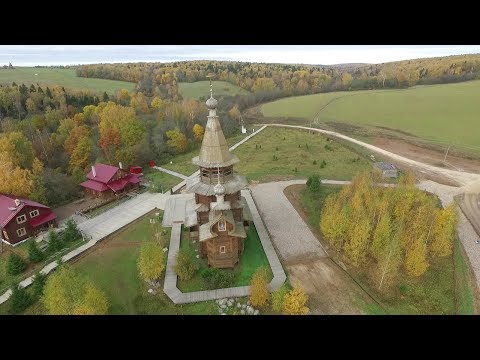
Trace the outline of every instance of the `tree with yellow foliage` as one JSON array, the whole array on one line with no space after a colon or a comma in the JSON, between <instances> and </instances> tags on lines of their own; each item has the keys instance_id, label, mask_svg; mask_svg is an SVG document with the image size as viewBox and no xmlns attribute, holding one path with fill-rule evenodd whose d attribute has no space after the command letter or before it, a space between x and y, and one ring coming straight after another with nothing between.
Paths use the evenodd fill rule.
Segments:
<instances>
[{"instance_id":1,"label":"tree with yellow foliage","mask_svg":"<svg viewBox=\"0 0 480 360\"><path fill-rule=\"evenodd\" d=\"M422 236L414 239L410 246L405 249L405 256L404 265L408 275L413 276L420 276L427 270L429 265L427 261L427 249L425 243L425 238L426 237Z\"/></svg>"},{"instance_id":2,"label":"tree with yellow foliage","mask_svg":"<svg viewBox=\"0 0 480 360\"><path fill-rule=\"evenodd\" d=\"M0 174L2 174L2 179L0 182L0 193L4 193L18 196L22 197L28 197L31 192L33 184L32 175L31 170L22 169L18 166L14 165L11 159L6 152L0 152Z\"/></svg>"},{"instance_id":3,"label":"tree with yellow foliage","mask_svg":"<svg viewBox=\"0 0 480 360\"><path fill-rule=\"evenodd\" d=\"M108 302L104 293L99 289L87 278L78 274L70 267L66 265L62 265L59 269L49 276L46 282L43 293L42 301L49 314L54 315L71 315L75 314L92 315L102 315L107 313L108 309Z\"/></svg>"},{"instance_id":4,"label":"tree with yellow foliage","mask_svg":"<svg viewBox=\"0 0 480 360\"><path fill-rule=\"evenodd\" d=\"M358 266L364 263L367 253L369 243L371 226L370 222L367 217L363 216L354 221L353 225L350 231L350 236L349 241L345 244L344 248L344 252L346 256L351 262L354 266Z\"/></svg>"},{"instance_id":5,"label":"tree with yellow foliage","mask_svg":"<svg viewBox=\"0 0 480 360\"><path fill-rule=\"evenodd\" d=\"M188 147L188 142L186 136L177 128L173 130L171 130L166 132L166 134L169 139L167 142L168 145L179 153L183 153L187 151Z\"/></svg>"},{"instance_id":6,"label":"tree with yellow foliage","mask_svg":"<svg viewBox=\"0 0 480 360\"><path fill-rule=\"evenodd\" d=\"M437 213L433 226L432 233L432 240L429 244L431 253L440 256L446 256L451 254L455 237L458 218L454 202L447 207Z\"/></svg>"},{"instance_id":7,"label":"tree with yellow foliage","mask_svg":"<svg viewBox=\"0 0 480 360\"><path fill-rule=\"evenodd\" d=\"M270 297L270 293L268 288L266 270L266 269L262 267L257 269L252 278L250 286L250 301L253 307L261 307L266 305Z\"/></svg>"},{"instance_id":8,"label":"tree with yellow foliage","mask_svg":"<svg viewBox=\"0 0 480 360\"><path fill-rule=\"evenodd\" d=\"M305 315L309 313L309 309L306 305L308 300L308 296L303 290L300 286L296 285L293 289L286 294L284 299L283 314L288 315Z\"/></svg>"},{"instance_id":9,"label":"tree with yellow foliage","mask_svg":"<svg viewBox=\"0 0 480 360\"><path fill-rule=\"evenodd\" d=\"M156 96L152 99L151 104L151 108L157 111L159 111L164 106L164 102L160 97Z\"/></svg>"},{"instance_id":10,"label":"tree with yellow foliage","mask_svg":"<svg viewBox=\"0 0 480 360\"><path fill-rule=\"evenodd\" d=\"M77 305L73 310L73 315L103 315L107 314L108 310L108 303L107 299L102 291L97 288L90 283L89 282L86 286L84 298L82 303Z\"/></svg>"},{"instance_id":11,"label":"tree with yellow foliage","mask_svg":"<svg viewBox=\"0 0 480 360\"><path fill-rule=\"evenodd\" d=\"M198 143L201 143L203 139L204 131L204 127L199 124L195 124L193 127L193 132L195 139Z\"/></svg>"},{"instance_id":12,"label":"tree with yellow foliage","mask_svg":"<svg viewBox=\"0 0 480 360\"><path fill-rule=\"evenodd\" d=\"M153 242L146 242L141 246L140 253L137 264L140 276L146 280L150 281L154 281L160 278L161 274L165 268L165 254L162 249L157 243Z\"/></svg>"}]
</instances>

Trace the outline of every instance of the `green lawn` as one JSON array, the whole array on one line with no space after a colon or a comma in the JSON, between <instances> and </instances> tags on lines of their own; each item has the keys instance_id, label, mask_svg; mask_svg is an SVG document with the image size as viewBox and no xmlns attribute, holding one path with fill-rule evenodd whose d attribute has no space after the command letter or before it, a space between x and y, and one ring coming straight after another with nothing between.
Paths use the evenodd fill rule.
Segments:
<instances>
[{"instance_id":1,"label":"green lawn","mask_svg":"<svg viewBox=\"0 0 480 360\"><path fill-rule=\"evenodd\" d=\"M66 88L85 89L102 92L105 91L110 94L114 94L119 90L124 88L129 90L129 92L133 92L135 87L135 83L121 81L102 79L77 77L74 69L69 69L45 68L23 67L17 67L14 69L6 69L0 68L0 84L10 84L14 82L19 85L23 83L28 86L32 84L48 85L60 85Z\"/></svg>"},{"instance_id":2,"label":"green lawn","mask_svg":"<svg viewBox=\"0 0 480 360\"><path fill-rule=\"evenodd\" d=\"M277 178L305 178L316 173L323 179L349 180L356 173L371 167L370 163L365 157L334 141L327 142L327 138L317 133L313 134L300 130L269 127L233 151L240 159L240 163L236 164L234 168L236 172L245 176L249 180L267 181ZM173 164L166 164L161 166L189 176L199 168L191 163L191 159L199 154L199 148L189 153L177 156L172 159ZM326 162L326 166L321 168L322 159ZM235 140L241 140L241 134ZM273 159L274 154L278 160ZM330 146L330 150L325 148Z\"/></svg>"},{"instance_id":3,"label":"green lawn","mask_svg":"<svg viewBox=\"0 0 480 360\"><path fill-rule=\"evenodd\" d=\"M433 142L442 143L452 142L457 145L471 148L475 150L480 150L480 138L475 130L479 128L480 105L477 94L480 90L480 81L470 81L461 83L424 86L419 86L401 90L377 90L327 93L287 98L262 105L261 109L264 115L270 117L303 117L311 119L318 115L318 120L324 123L335 122L385 127L406 132Z\"/></svg>"},{"instance_id":4,"label":"green lawn","mask_svg":"<svg viewBox=\"0 0 480 360\"><path fill-rule=\"evenodd\" d=\"M425 274L417 278L413 277L403 276L401 281L387 294L377 292L376 288L369 283L362 269L349 269L350 274L376 299L382 304L385 310L377 305L367 304L359 300L359 304L367 314L473 314L475 309L473 291L470 275L470 270L462 252L461 246L457 239L453 254L443 258L435 259ZM340 191L341 186L322 186L319 194L312 194L306 187L300 191L299 198L301 204L308 215L308 222L312 229L320 236L319 223L322 207L326 197L331 194ZM337 256L333 249L329 249L330 255ZM452 258L455 257L455 265Z\"/></svg>"},{"instance_id":5,"label":"green lawn","mask_svg":"<svg viewBox=\"0 0 480 360\"><path fill-rule=\"evenodd\" d=\"M207 99L210 95L210 81L198 81L191 83L178 83L179 91L183 98L192 98L199 99L202 97ZM229 82L222 81L212 81L213 88L214 94L217 98L220 96L226 96L245 95L249 92Z\"/></svg>"},{"instance_id":6,"label":"green lawn","mask_svg":"<svg viewBox=\"0 0 480 360\"><path fill-rule=\"evenodd\" d=\"M157 294L152 295L147 292L149 285L138 277L137 260L141 243L154 240L154 227L158 225L150 224L150 219L155 218L159 220L152 212L115 234L109 239L102 240L96 248L87 255L72 263L72 267L76 270L92 279L106 294L109 301L109 314L218 314L217 308L213 301L192 304L187 304L176 306L171 301L163 292L163 275L160 281L162 285ZM36 302L26 310L25 314L45 314L46 312L41 303ZM8 312L8 301L0 307L0 314ZM165 229L167 233L165 236L168 244L170 236L170 229Z\"/></svg>"},{"instance_id":7,"label":"green lawn","mask_svg":"<svg viewBox=\"0 0 480 360\"><path fill-rule=\"evenodd\" d=\"M232 272L235 274L235 282L231 285L232 287L249 285L253 275L258 268L263 266L267 268L267 281L270 282L273 277L270 267L254 225L252 223L246 238L244 252L240 258L239 264L233 270L227 269L221 271ZM212 290L205 284L200 272L208 267L207 260L200 258L198 261L200 265L200 269L196 273L192 279L187 281L178 280L177 287L183 292L189 292L205 290ZM186 249L194 256L200 253L195 251L197 244L192 244L189 238L187 231L182 231L181 249Z\"/></svg>"},{"instance_id":8,"label":"green lawn","mask_svg":"<svg viewBox=\"0 0 480 360\"><path fill-rule=\"evenodd\" d=\"M164 193L182 181L182 179L166 173L154 169L150 169L148 173L145 173L144 178L150 181L152 185L149 189L149 191L154 192L162 192Z\"/></svg>"}]
</instances>

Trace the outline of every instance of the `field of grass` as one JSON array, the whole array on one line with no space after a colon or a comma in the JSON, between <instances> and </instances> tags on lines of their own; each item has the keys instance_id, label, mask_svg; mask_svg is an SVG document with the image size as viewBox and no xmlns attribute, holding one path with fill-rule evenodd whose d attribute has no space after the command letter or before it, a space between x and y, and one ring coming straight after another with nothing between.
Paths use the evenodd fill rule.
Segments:
<instances>
[{"instance_id":1,"label":"field of grass","mask_svg":"<svg viewBox=\"0 0 480 360\"><path fill-rule=\"evenodd\" d=\"M462 251L461 246L457 240L455 244L453 254L443 258L435 259L425 274L417 278L405 276L387 295L377 292L375 287L371 286L363 273L350 270L350 274L373 296L383 305L384 309L377 305L368 304L358 301L362 309L368 314L473 314L475 309L473 291L468 265ZM319 193L313 194L306 188L300 191L300 202L308 216L308 222L312 229L320 236L319 223L322 207L326 197L331 194L340 191L341 187L337 186L322 186Z\"/></svg>"},{"instance_id":2,"label":"field of grass","mask_svg":"<svg viewBox=\"0 0 480 360\"><path fill-rule=\"evenodd\" d=\"M43 68L25 67L17 67L14 69L6 69L0 68L0 84L10 84L14 82L20 86L23 82L27 87L31 84L49 85L60 85L66 88L81 89L85 89L102 92L105 91L110 94L114 94L119 90L124 88L129 90L129 92L133 92L135 87L135 83L121 81L102 79L77 77L74 69L69 69Z\"/></svg>"},{"instance_id":3,"label":"field of grass","mask_svg":"<svg viewBox=\"0 0 480 360\"><path fill-rule=\"evenodd\" d=\"M260 133L233 151L233 153L239 157L240 161L234 168L236 172L245 176L249 180L267 181L276 178L305 178L313 174L319 174L322 179L350 180L353 175L362 170L368 169L372 166L367 159L334 141L327 141L326 137L317 133L312 134L305 131L279 128L267 128ZM191 164L191 158L198 155L200 149L196 150L173 159L173 164L161 165L186 175L190 175L199 168ZM322 169L321 165L323 160L327 163Z\"/></svg>"},{"instance_id":4,"label":"field of grass","mask_svg":"<svg viewBox=\"0 0 480 360\"><path fill-rule=\"evenodd\" d=\"M234 269L230 270L225 269L224 272L233 272L235 275L235 282L230 286L232 287L249 285L253 275L258 268L264 266L267 270L267 281L270 282L273 277L273 275L256 230L254 225L252 224L247 234L244 245L244 253L241 255L239 263ZM189 292L205 290L211 290L205 283L201 275L201 271L208 268L207 259L199 259L200 268L191 280L186 281L178 280L178 288L183 292ZM192 244L186 231L182 231L181 249L185 249L193 255L199 254L195 250L194 244Z\"/></svg>"},{"instance_id":5,"label":"field of grass","mask_svg":"<svg viewBox=\"0 0 480 360\"><path fill-rule=\"evenodd\" d=\"M149 186L149 191L157 193L162 192L164 193L182 181L182 179L166 173L153 169L146 173L145 172L144 178L152 183L150 187Z\"/></svg>"},{"instance_id":6,"label":"field of grass","mask_svg":"<svg viewBox=\"0 0 480 360\"><path fill-rule=\"evenodd\" d=\"M109 314L216 314L217 310L214 301L191 304L186 304L179 306L174 305L160 288L155 296L148 293L148 284L138 277L137 260L141 243L154 240L154 227L150 222L150 218L156 218L153 211L114 235L109 239L105 239L92 251L71 264L74 269L87 276L106 293L109 303ZM26 310L25 314L45 314L46 310L38 301ZM6 312L8 308L8 301L0 307L0 314ZM170 229L165 229L168 233L164 236L169 240L170 234ZM164 280L163 275L160 281L162 285Z\"/></svg>"},{"instance_id":7,"label":"field of grass","mask_svg":"<svg viewBox=\"0 0 480 360\"><path fill-rule=\"evenodd\" d=\"M478 119L480 115L480 103L477 95L480 90L480 81L471 81L461 83L424 86L419 86L401 90L378 90L328 93L286 98L262 105L261 110L266 117L303 117L311 119L316 115L322 123L335 122L385 127L402 131L433 142L442 143L452 142L457 145L471 148L475 150L480 149L480 138L475 130L479 128Z\"/></svg>"},{"instance_id":8,"label":"field of grass","mask_svg":"<svg viewBox=\"0 0 480 360\"><path fill-rule=\"evenodd\" d=\"M191 83L178 83L179 91L183 98L193 98L197 99L210 97L210 81L198 81ZM234 96L238 94L243 95L249 92L235 85L228 82L222 81L212 81L213 88L214 94L217 98L220 96Z\"/></svg>"}]
</instances>

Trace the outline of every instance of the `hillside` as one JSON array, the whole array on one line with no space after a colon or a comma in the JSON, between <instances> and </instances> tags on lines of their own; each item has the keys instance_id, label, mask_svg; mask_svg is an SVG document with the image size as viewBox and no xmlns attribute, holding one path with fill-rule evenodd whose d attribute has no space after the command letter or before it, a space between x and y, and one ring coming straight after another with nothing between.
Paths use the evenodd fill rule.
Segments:
<instances>
[{"instance_id":1,"label":"hillside","mask_svg":"<svg viewBox=\"0 0 480 360\"><path fill-rule=\"evenodd\" d=\"M198 81L191 83L178 83L179 91L183 98L192 98L199 99L202 97L208 97L209 81ZM212 84L215 91L215 96L226 96L245 95L249 92L237 86L232 84L225 81L213 81Z\"/></svg>"},{"instance_id":2,"label":"hillside","mask_svg":"<svg viewBox=\"0 0 480 360\"><path fill-rule=\"evenodd\" d=\"M23 83L28 86L31 84L50 85L59 85L66 88L77 89L85 89L102 92L105 91L110 94L114 94L119 90L123 88L127 89L132 93L136 84L130 82L92 78L82 78L76 76L75 70L71 69L47 68L21 67L17 67L14 69L6 69L0 68L0 84L12 84L13 81L19 85Z\"/></svg>"},{"instance_id":3,"label":"hillside","mask_svg":"<svg viewBox=\"0 0 480 360\"><path fill-rule=\"evenodd\" d=\"M319 121L325 123L334 122L385 127L409 133L424 139L439 142L451 142L455 144L480 150L480 139L478 135L480 112L480 103L477 98L480 90L480 81L471 81L462 83L413 87L401 90L379 90L348 92L338 92L287 98L264 104L261 109L265 117L302 117L311 119L317 117Z\"/></svg>"}]
</instances>

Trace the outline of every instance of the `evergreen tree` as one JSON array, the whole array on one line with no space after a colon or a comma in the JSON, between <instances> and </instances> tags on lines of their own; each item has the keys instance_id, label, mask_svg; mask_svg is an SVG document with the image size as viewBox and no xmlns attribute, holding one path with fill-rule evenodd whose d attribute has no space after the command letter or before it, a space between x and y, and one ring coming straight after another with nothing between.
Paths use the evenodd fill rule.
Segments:
<instances>
[{"instance_id":1,"label":"evergreen tree","mask_svg":"<svg viewBox=\"0 0 480 360\"><path fill-rule=\"evenodd\" d=\"M7 265L6 269L8 274L12 275L16 275L21 273L27 268L27 264L25 260L19 255L13 252L12 252L9 257L7 261Z\"/></svg>"},{"instance_id":2,"label":"evergreen tree","mask_svg":"<svg viewBox=\"0 0 480 360\"><path fill-rule=\"evenodd\" d=\"M14 314L18 314L22 312L31 305L32 299L28 293L25 288L18 286L20 285L15 285L12 289L12 293L10 297L10 313Z\"/></svg>"},{"instance_id":3,"label":"evergreen tree","mask_svg":"<svg viewBox=\"0 0 480 360\"><path fill-rule=\"evenodd\" d=\"M35 240L33 239L29 242L28 247L28 255L29 259L32 263L36 263L40 262L44 259L45 255L42 250L39 249Z\"/></svg>"}]
</instances>

